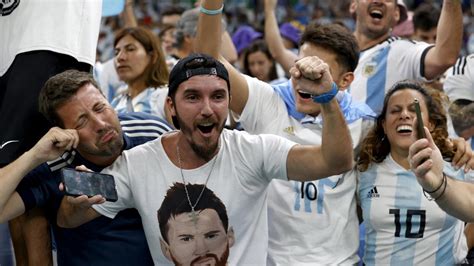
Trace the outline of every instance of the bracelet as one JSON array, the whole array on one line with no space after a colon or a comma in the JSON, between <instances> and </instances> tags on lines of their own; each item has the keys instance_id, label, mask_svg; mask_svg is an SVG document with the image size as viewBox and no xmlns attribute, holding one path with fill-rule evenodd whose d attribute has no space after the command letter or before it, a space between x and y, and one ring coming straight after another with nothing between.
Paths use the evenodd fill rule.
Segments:
<instances>
[{"instance_id":1,"label":"bracelet","mask_svg":"<svg viewBox=\"0 0 474 266\"><path fill-rule=\"evenodd\" d=\"M442 182L439 187L432 191L427 191L424 189L423 188L423 193L426 198L430 201L435 201L439 199L440 197L444 195L447 185L447 177L445 173L443 171L443 178ZM431 195L428 195L436 192L442 187L443 187L443 189L439 195L435 198L431 197Z\"/></svg>"},{"instance_id":2,"label":"bracelet","mask_svg":"<svg viewBox=\"0 0 474 266\"><path fill-rule=\"evenodd\" d=\"M200 12L205 14L208 15L217 15L222 13L224 6L224 4L222 4L221 8L214 10L207 9L205 8L201 5L200 6Z\"/></svg>"},{"instance_id":3,"label":"bracelet","mask_svg":"<svg viewBox=\"0 0 474 266\"><path fill-rule=\"evenodd\" d=\"M338 88L335 82L333 82L332 85L331 89L329 92L321 94L316 96L316 95L311 96L312 100L317 103L327 103L333 99L337 94L338 92Z\"/></svg>"}]
</instances>

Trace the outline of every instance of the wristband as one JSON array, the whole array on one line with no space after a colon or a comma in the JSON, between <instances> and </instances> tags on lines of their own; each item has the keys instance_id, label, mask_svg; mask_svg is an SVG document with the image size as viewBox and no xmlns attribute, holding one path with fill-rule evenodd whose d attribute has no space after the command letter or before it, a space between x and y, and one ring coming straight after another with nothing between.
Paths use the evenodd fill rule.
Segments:
<instances>
[{"instance_id":1,"label":"wristband","mask_svg":"<svg viewBox=\"0 0 474 266\"><path fill-rule=\"evenodd\" d=\"M204 8L201 4L200 7L200 12L205 14L208 15L217 15L222 13L224 6L224 4L222 4L221 8L215 10L211 10Z\"/></svg>"},{"instance_id":2,"label":"wristband","mask_svg":"<svg viewBox=\"0 0 474 266\"><path fill-rule=\"evenodd\" d=\"M327 103L333 99L337 94L338 92L338 88L335 82L334 83L333 81L331 90L329 92L318 95L313 95L311 96L312 100L316 103Z\"/></svg>"},{"instance_id":3,"label":"wristband","mask_svg":"<svg viewBox=\"0 0 474 266\"><path fill-rule=\"evenodd\" d=\"M443 171L443 177L442 182L439 187L432 191L427 191L424 189L423 188L423 193L426 198L430 201L436 200L440 198L444 193L446 189L447 185L447 177L445 173ZM443 188L443 189L440 194L435 198L432 197L428 194L432 194L438 191L442 186Z\"/></svg>"}]
</instances>

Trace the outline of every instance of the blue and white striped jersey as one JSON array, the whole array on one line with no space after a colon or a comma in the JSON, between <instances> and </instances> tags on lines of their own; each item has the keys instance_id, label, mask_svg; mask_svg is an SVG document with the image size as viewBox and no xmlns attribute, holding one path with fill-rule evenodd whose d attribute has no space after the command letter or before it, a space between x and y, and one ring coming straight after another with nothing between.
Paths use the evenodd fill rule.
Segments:
<instances>
[{"instance_id":1,"label":"blue and white striped jersey","mask_svg":"<svg viewBox=\"0 0 474 266\"><path fill-rule=\"evenodd\" d=\"M422 188L417 182L415 175L410 170L406 170L394 161L390 154L381 164L372 164L366 172L358 173L358 183L357 196L363 212L363 217L366 227L364 263L368 265L380 264L385 265L453 265L462 261L467 253L467 246L465 237L463 232L464 226L463 222L447 214L433 201L428 201L423 195ZM464 171L454 171L449 164L445 163L445 174L464 180Z\"/></svg>"},{"instance_id":2,"label":"blue and white striped jersey","mask_svg":"<svg viewBox=\"0 0 474 266\"><path fill-rule=\"evenodd\" d=\"M350 87L349 91L357 101L365 102L375 113L379 114L383 106L383 102L385 94L397 81L408 79L424 79L424 58L430 47L428 44L416 42L396 37L391 37L383 42L361 52L358 65L354 72L355 78Z\"/></svg>"},{"instance_id":3,"label":"blue and white striped jersey","mask_svg":"<svg viewBox=\"0 0 474 266\"><path fill-rule=\"evenodd\" d=\"M112 107L119 113L134 112L142 112L150 114L157 116L162 119L166 119L165 110L165 104L168 92L168 87L161 87L155 88L151 87L146 89L132 99L127 93L127 90L114 98L111 103Z\"/></svg>"}]
</instances>

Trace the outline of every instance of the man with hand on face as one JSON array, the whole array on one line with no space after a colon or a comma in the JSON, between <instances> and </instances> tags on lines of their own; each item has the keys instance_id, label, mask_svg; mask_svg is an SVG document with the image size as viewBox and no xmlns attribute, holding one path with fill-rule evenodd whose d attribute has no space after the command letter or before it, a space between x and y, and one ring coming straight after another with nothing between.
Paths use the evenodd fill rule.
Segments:
<instances>
[{"instance_id":1,"label":"man with hand on face","mask_svg":"<svg viewBox=\"0 0 474 266\"><path fill-rule=\"evenodd\" d=\"M324 124L321 145L300 145L274 135L250 135L246 132L225 130L224 125L227 118L230 98L230 85L228 71L219 61L202 54L194 54L178 62L170 74L169 100L178 131L167 134L155 141L125 152L122 157L104 172L115 177L119 198L115 203L108 202L88 209L81 208L91 204L104 202L101 197L85 198L68 198L68 202L76 207L65 209L58 222L62 226L73 227L102 215L113 217L122 209L136 207L140 212L155 264L165 264L169 262L159 250L160 234L156 227L156 212L162 203L166 189L178 180L187 186L193 183L201 184L215 192L225 205L236 236L229 258L229 265L265 265L267 256L268 228L266 206L266 190L270 181L274 178L308 181L341 173L351 169L353 160L350 134L335 98L329 92L334 84L327 65L315 57L306 57L297 62L291 72L296 88L325 100L320 106ZM194 218L193 226L197 226L201 214L195 210L201 197L193 197L187 192L183 204L188 204Z\"/></svg>"},{"instance_id":2,"label":"man with hand on face","mask_svg":"<svg viewBox=\"0 0 474 266\"><path fill-rule=\"evenodd\" d=\"M226 208L220 199L211 190L200 184L190 184L185 187L183 183L175 183L167 192L164 200L158 212L158 219L162 237L160 241L162 251L165 256L176 265L226 265L229 254L229 250L232 246L234 242L234 233L232 227L228 227L228 218ZM199 217L196 217L196 225L194 225L192 210L186 201L186 193L189 193L191 199L201 197L194 210L199 213Z\"/></svg>"},{"instance_id":3,"label":"man with hand on face","mask_svg":"<svg viewBox=\"0 0 474 266\"><path fill-rule=\"evenodd\" d=\"M151 265L152 261L144 235L139 214L133 209L123 210L114 220L103 217L76 229L63 229L56 226L57 212L64 194L58 189L61 178L59 169L66 167L71 168L82 165L98 171L114 162L122 151L156 138L163 133L172 129L164 121L147 114L133 113L118 116L101 92L90 74L74 70L69 70L54 76L47 81L40 93L39 104L41 113L57 126L53 128L31 149L14 161L0 170L0 221L7 221L34 207L40 207L44 209L48 220L53 230L57 248L58 265L107 265L132 264Z\"/></svg>"}]
</instances>

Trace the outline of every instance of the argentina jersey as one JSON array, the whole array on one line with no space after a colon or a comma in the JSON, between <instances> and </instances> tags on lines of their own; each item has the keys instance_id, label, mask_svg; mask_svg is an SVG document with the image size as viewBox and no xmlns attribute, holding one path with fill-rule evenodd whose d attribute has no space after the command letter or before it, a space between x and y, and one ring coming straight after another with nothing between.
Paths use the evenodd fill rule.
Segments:
<instances>
[{"instance_id":1,"label":"argentina jersey","mask_svg":"<svg viewBox=\"0 0 474 266\"><path fill-rule=\"evenodd\" d=\"M129 113L119 114L118 116L124 137L124 151L138 145L148 142L157 138L166 132L173 130L166 121L155 116L144 113L135 112L133 113ZM52 172L56 171L64 167L72 165L75 159L79 156L76 150L67 151L58 158L52 161L47 162L48 165Z\"/></svg>"},{"instance_id":2,"label":"argentina jersey","mask_svg":"<svg viewBox=\"0 0 474 266\"><path fill-rule=\"evenodd\" d=\"M398 81L406 79L423 79L424 65L424 58L430 46L427 44L399 38L400 37L391 37L383 42L361 52L358 64L354 72L354 80L350 86L349 91L355 100L365 102L375 113L380 114L383 104L385 93Z\"/></svg>"},{"instance_id":3,"label":"argentina jersey","mask_svg":"<svg viewBox=\"0 0 474 266\"><path fill-rule=\"evenodd\" d=\"M358 183L357 196L361 207L366 228L365 239L365 253L363 259L364 263L368 265L380 264L387 265L452 265L462 262L467 253L467 246L464 234L464 223L442 211L434 201L428 201L423 195L422 188L418 183L414 174L410 170L406 170L394 161L389 154L381 164L374 164L366 171L358 174ZM455 175L457 179L465 180L463 171L455 172L447 162L443 170L450 176Z\"/></svg>"}]
</instances>

